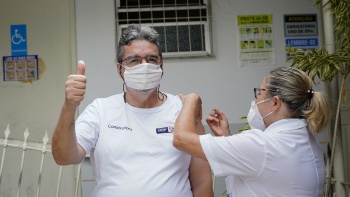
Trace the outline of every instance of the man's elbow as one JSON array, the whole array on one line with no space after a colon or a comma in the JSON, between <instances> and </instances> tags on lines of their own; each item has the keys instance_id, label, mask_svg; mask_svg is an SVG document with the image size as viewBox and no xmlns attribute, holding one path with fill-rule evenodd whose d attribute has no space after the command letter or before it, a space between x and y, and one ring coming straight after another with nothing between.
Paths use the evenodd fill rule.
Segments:
<instances>
[{"instance_id":1,"label":"man's elbow","mask_svg":"<svg viewBox=\"0 0 350 197\"><path fill-rule=\"evenodd\" d=\"M67 159L65 159L63 155L58 153L57 152L57 151L52 150L52 154L55 161L57 165L61 165L61 166L65 165L69 165L70 164Z\"/></svg>"},{"instance_id":2,"label":"man's elbow","mask_svg":"<svg viewBox=\"0 0 350 197\"><path fill-rule=\"evenodd\" d=\"M181 150L183 145L183 139L182 141L181 136L177 135L174 135L173 142L173 146L178 149Z\"/></svg>"},{"instance_id":3,"label":"man's elbow","mask_svg":"<svg viewBox=\"0 0 350 197\"><path fill-rule=\"evenodd\" d=\"M54 159L57 165L65 166L66 165L78 164L82 161L77 158L69 158L69 156L64 154L61 154L56 151L53 150L52 153Z\"/></svg>"},{"instance_id":4,"label":"man's elbow","mask_svg":"<svg viewBox=\"0 0 350 197\"><path fill-rule=\"evenodd\" d=\"M54 159L57 165L63 166L70 165L75 165L80 163L80 161L73 162L68 160L56 159Z\"/></svg>"},{"instance_id":5,"label":"man's elbow","mask_svg":"<svg viewBox=\"0 0 350 197\"><path fill-rule=\"evenodd\" d=\"M67 160L63 159L59 156L58 157L56 153L55 155L53 151L53 157L57 165L63 166L64 165L68 165L71 163L67 162Z\"/></svg>"}]
</instances>

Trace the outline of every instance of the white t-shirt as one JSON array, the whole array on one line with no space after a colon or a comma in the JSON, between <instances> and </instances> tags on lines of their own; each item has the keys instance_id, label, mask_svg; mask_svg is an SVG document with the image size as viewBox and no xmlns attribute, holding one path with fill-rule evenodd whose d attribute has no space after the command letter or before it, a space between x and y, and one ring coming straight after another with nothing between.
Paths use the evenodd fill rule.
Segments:
<instances>
[{"instance_id":1,"label":"white t-shirt","mask_svg":"<svg viewBox=\"0 0 350 197\"><path fill-rule=\"evenodd\" d=\"M106 197L112 196L117 197L146 196L147 197L193 197L189 179L189 168L191 156L176 149L172 146L173 137L172 133L176 118L182 106L182 103L179 97L168 94L166 102L159 107L146 109L144 108L136 108L124 103L123 94L119 94L107 98L97 99L85 109L76 122L76 133L79 144L85 149L86 153L91 152L91 160L97 184L91 196Z\"/></svg>"},{"instance_id":2,"label":"white t-shirt","mask_svg":"<svg viewBox=\"0 0 350 197\"><path fill-rule=\"evenodd\" d=\"M285 119L276 122L268 127L264 132L260 130L250 130L228 137L214 137L209 134L200 137L201 145L212 169L216 176L229 176L225 179L227 190L228 197L277 197L281 196L286 197L321 197L323 191L325 176L325 169L322 150L315 137L307 131L307 121L303 119Z\"/></svg>"}]
</instances>

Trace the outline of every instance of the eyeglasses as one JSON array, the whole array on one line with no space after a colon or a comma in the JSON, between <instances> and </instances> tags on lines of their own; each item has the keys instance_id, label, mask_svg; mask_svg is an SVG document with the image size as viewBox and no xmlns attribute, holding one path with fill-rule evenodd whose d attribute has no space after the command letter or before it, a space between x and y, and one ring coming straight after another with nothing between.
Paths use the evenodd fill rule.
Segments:
<instances>
[{"instance_id":1,"label":"eyeglasses","mask_svg":"<svg viewBox=\"0 0 350 197\"><path fill-rule=\"evenodd\" d=\"M274 90L261 88L254 88L254 95L257 100L257 96L260 95L260 91L267 91L274 92L278 92L278 90Z\"/></svg>"},{"instance_id":2,"label":"eyeglasses","mask_svg":"<svg viewBox=\"0 0 350 197\"><path fill-rule=\"evenodd\" d=\"M143 59L145 59L147 63L155 64L156 65L160 65L162 61L162 58L157 54L150 54L144 57L138 56L140 55L135 55L129 56L122 60L123 61L121 62L126 61L126 65L124 66L132 67L136 65L141 64Z\"/></svg>"},{"instance_id":3,"label":"eyeglasses","mask_svg":"<svg viewBox=\"0 0 350 197\"><path fill-rule=\"evenodd\" d=\"M266 91L266 89L262 88L254 88L254 95L257 100L257 96L260 95L260 91Z\"/></svg>"}]
</instances>

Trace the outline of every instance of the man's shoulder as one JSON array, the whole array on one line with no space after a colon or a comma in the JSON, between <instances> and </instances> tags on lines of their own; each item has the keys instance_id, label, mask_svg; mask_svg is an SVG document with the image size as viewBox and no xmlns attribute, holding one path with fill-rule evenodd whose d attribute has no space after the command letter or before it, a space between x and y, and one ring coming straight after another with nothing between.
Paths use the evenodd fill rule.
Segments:
<instances>
[{"instance_id":1,"label":"man's shoulder","mask_svg":"<svg viewBox=\"0 0 350 197\"><path fill-rule=\"evenodd\" d=\"M176 103L177 105L181 105L182 107L182 102L178 95L168 94L170 93L164 93L167 97L168 102L172 103Z\"/></svg>"},{"instance_id":2,"label":"man's shoulder","mask_svg":"<svg viewBox=\"0 0 350 197\"><path fill-rule=\"evenodd\" d=\"M97 106L106 105L110 105L112 102L115 106L115 104L119 104L119 103L123 102L123 94L114 94L116 95L112 95L107 97L95 98L93 101L90 105Z\"/></svg>"},{"instance_id":3,"label":"man's shoulder","mask_svg":"<svg viewBox=\"0 0 350 197\"><path fill-rule=\"evenodd\" d=\"M103 102L107 102L109 101L118 99L123 97L123 96L122 92L121 94L117 94L106 97L95 98L94 102L95 101Z\"/></svg>"}]
</instances>

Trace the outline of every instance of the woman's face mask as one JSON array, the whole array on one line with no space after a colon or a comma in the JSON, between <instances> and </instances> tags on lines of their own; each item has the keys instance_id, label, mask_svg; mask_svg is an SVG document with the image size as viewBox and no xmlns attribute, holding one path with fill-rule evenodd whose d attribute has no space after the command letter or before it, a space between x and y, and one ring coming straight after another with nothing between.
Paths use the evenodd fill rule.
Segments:
<instances>
[{"instance_id":1,"label":"woman's face mask","mask_svg":"<svg viewBox=\"0 0 350 197\"><path fill-rule=\"evenodd\" d=\"M159 86L161 78L162 78L162 70L159 65L156 65L148 63L143 63L138 65L130 67L123 66L125 69L124 76L124 80L127 86L134 89L139 90L147 90L152 89L158 86Z\"/></svg>"},{"instance_id":2,"label":"woman's face mask","mask_svg":"<svg viewBox=\"0 0 350 197\"><path fill-rule=\"evenodd\" d=\"M266 128L266 126L263 120L265 118L273 113L275 111L272 111L263 117L261 115L258 109L257 105L258 105L272 99L273 98L270 98L263 100L257 103L254 102L256 101L252 101L251 106L251 107L248 113L247 120L252 130L253 129L258 129L264 131Z\"/></svg>"}]
</instances>

